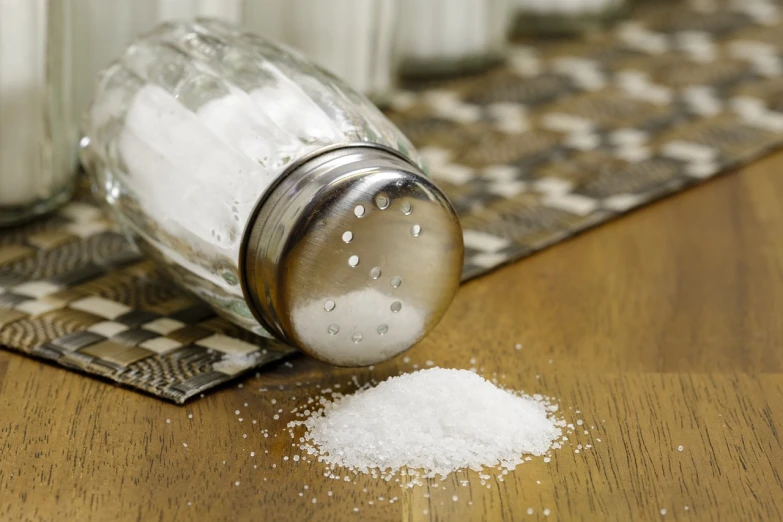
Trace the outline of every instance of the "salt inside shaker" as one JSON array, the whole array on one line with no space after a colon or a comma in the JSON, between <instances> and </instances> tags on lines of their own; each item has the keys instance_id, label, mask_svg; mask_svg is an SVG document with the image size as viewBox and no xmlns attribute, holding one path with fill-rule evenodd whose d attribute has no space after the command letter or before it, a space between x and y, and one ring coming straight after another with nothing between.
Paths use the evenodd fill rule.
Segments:
<instances>
[{"instance_id":1,"label":"salt inside shaker","mask_svg":"<svg viewBox=\"0 0 783 522\"><path fill-rule=\"evenodd\" d=\"M442 192L423 173L417 154L405 136L366 99L295 52L215 20L166 24L139 39L102 76L87 121L82 156L100 194L115 212L118 222L139 248L163 265L175 280L211 304L219 314L254 332L283 340L326 362L347 366L369 365L391 358L415 344L440 320L459 286L463 252L461 228L453 208Z\"/></svg>"}]
</instances>

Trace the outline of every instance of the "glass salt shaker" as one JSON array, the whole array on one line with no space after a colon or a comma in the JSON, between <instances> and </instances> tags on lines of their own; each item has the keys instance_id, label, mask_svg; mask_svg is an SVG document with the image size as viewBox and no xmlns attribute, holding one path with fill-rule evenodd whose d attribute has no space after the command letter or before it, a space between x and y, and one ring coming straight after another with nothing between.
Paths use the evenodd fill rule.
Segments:
<instances>
[{"instance_id":1,"label":"glass salt shaker","mask_svg":"<svg viewBox=\"0 0 783 522\"><path fill-rule=\"evenodd\" d=\"M244 0L243 19L246 29L298 49L318 64L338 76L354 89L367 96L378 106L387 104L394 88L397 69L394 46L396 39L398 0L332 0L325 2L318 0Z\"/></svg>"},{"instance_id":2,"label":"glass salt shaker","mask_svg":"<svg viewBox=\"0 0 783 522\"><path fill-rule=\"evenodd\" d=\"M508 0L402 0L400 7L399 47L400 71L404 76L415 77L469 73L484 69L503 59L507 45L508 11Z\"/></svg>"},{"instance_id":3,"label":"glass salt shaker","mask_svg":"<svg viewBox=\"0 0 783 522\"><path fill-rule=\"evenodd\" d=\"M513 0L513 5L516 12L514 32L520 35L565 35L579 33L602 27L622 16L628 8L629 0Z\"/></svg>"},{"instance_id":4,"label":"glass salt shaker","mask_svg":"<svg viewBox=\"0 0 783 522\"><path fill-rule=\"evenodd\" d=\"M212 305L219 314L256 333L281 339L325 361L344 366L368 365L391 358L419 341L442 317L459 285L463 253L461 227L448 199L422 172L416 152L404 135L362 96L297 53L222 22L201 19L196 22L166 24L136 41L102 76L86 122L83 159L100 194L114 210L119 223L140 249L158 261L176 280Z\"/></svg>"},{"instance_id":5,"label":"glass salt shaker","mask_svg":"<svg viewBox=\"0 0 783 522\"><path fill-rule=\"evenodd\" d=\"M68 67L71 36L63 19L70 0L48 0L13 1L1 0L0 5L0 226L16 224L48 212L68 200L73 190L77 163L76 144L78 140L77 130L70 117L70 81Z\"/></svg>"}]
</instances>

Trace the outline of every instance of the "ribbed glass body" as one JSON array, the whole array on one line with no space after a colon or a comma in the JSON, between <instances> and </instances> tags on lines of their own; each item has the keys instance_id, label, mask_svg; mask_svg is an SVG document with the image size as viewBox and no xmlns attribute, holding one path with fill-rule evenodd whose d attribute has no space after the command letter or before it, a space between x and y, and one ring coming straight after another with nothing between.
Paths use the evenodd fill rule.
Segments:
<instances>
[{"instance_id":1,"label":"ribbed glass body","mask_svg":"<svg viewBox=\"0 0 783 522\"><path fill-rule=\"evenodd\" d=\"M320 149L345 143L374 143L395 149L416 161L414 150L407 139L369 100L292 50L284 50L256 35L242 34L233 26L210 19L195 22L166 24L136 41L102 76L87 120L84 159L94 176L98 190L115 211L119 222L142 250L161 261L181 283L214 306L223 315L249 329L263 334L243 298L239 280L239 255L246 223L257 201L293 164Z\"/></svg>"}]
</instances>

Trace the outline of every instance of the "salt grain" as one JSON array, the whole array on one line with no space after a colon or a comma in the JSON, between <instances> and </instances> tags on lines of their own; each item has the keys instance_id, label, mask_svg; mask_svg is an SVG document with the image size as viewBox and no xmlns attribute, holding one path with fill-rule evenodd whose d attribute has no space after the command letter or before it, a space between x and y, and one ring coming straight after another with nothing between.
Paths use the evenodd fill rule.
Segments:
<instances>
[{"instance_id":1,"label":"salt grain","mask_svg":"<svg viewBox=\"0 0 783 522\"><path fill-rule=\"evenodd\" d=\"M667 514L667 510L665 508L661 508L660 510L660 514L663 516L665 516Z\"/></svg>"},{"instance_id":2,"label":"salt grain","mask_svg":"<svg viewBox=\"0 0 783 522\"><path fill-rule=\"evenodd\" d=\"M532 507L527 509L527 513L528 515L532 515L534 513L534 509Z\"/></svg>"},{"instance_id":3,"label":"salt grain","mask_svg":"<svg viewBox=\"0 0 783 522\"><path fill-rule=\"evenodd\" d=\"M549 516L551 514L551 510L547 508L543 510L544 517L545 516Z\"/></svg>"},{"instance_id":4,"label":"salt grain","mask_svg":"<svg viewBox=\"0 0 783 522\"><path fill-rule=\"evenodd\" d=\"M681 445L677 447L678 451L682 452L684 449L685 448Z\"/></svg>"},{"instance_id":5,"label":"salt grain","mask_svg":"<svg viewBox=\"0 0 783 522\"><path fill-rule=\"evenodd\" d=\"M551 418L550 406L542 397L538 399L517 395L499 388L475 374L464 370L433 368L391 378L373 388L365 389L348 396L337 396L333 402L325 401L325 408L303 421L291 421L289 427L304 425L307 429L301 449L334 466L343 466L366 473L384 469L382 476L390 475L403 468L423 470L424 476L446 475L458 469L500 465L510 470L521 462L524 454L542 455L549 450L554 440L560 437L562 422Z\"/></svg>"}]
</instances>

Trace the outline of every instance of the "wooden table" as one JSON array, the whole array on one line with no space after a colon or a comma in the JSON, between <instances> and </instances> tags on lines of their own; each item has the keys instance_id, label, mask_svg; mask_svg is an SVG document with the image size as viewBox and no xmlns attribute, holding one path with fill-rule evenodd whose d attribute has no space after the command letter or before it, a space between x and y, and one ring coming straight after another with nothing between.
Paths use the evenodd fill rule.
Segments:
<instances>
[{"instance_id":1,"label":"wooden table","mask_svg":"<svg viewBox=\"0 0 783 522\"><path fill-rule=\"evenodd\" d=\"M661 202L465 285L446 317L431 336L403 357L369 370L336 370L303 357L180 407L7 352L0 352L0 521L31 520L332 520L544 520L544 507L552 511L546 520L783 520L783 152L740 171ZM457 473L435 487L405 489L360 475L353 484L325 478L323 464L283 459L296 453L285 427L293 407L326 385L373 378L380 380L431 360L443 367L468 368L473 357L484 376L497 373L505 386L556 397L569 421L584 420L583 428L546 464L539 457L483 488L474 472Z\"/></svg>"}]
</instances>

